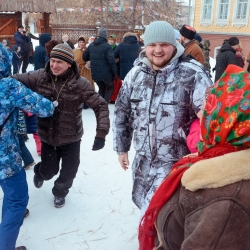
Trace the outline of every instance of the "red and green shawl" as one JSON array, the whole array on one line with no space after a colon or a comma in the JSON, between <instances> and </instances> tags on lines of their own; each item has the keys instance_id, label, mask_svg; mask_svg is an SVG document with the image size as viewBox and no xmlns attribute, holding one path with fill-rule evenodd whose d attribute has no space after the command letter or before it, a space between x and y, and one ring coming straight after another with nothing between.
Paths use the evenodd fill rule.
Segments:
<instances>
[{"instance_id":1,"label":"red and green shawl","mask_svg":"<svg viewBox=\"0 0 250 250\"><path fill-rule=\"evenodd\" d=\"M154 242L156 231L154 224L158 214L163 206L171 197L180 185L181 179L185 171L192 165L198 161L245 149L250 147L250 74L246 72L240 67L233 65L229 65L221 77L210 91L205 107L201 122L201 135L204 141L197 143L198 151L198 156L183 158L173 166L171 171L156 191L143 218L139 226L139 250L151 250L155 247Z\"/></svg>"}]
</instances>

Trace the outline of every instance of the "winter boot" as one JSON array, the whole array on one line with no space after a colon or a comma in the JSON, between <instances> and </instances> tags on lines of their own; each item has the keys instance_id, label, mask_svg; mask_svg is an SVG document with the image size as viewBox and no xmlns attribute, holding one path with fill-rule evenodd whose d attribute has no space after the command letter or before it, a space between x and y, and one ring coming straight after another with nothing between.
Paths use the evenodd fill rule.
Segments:
<instances>
[{"instance_id":1,"label":"winter boot","mask_svg":"<svg viewBox=\"0 0 250 250\"><path fill-rule=\"evenodd\" d=\"M40 188L42 187L44 180L40 179L35 173L33 181L35 186L35 187Z\"/></svg>"},{"instance_id":2,"label":"winter boot","mask_svg":"<svg viewBox=\"0 0 250 250\"><path fill-rule=\"evenodd\" d=\"M24 213L24 218L25 218L29 215L29 211L26 207L25 215Z\"/></svg>"},{"instance_id":3,"label":"winter boot","mask_svg":"<svg viewBox=\"0 0 250 250\"><path fill-rule=\"evenodd\" d=\"M35 164L34 160L33 162L22 167L26 170L28 169Z\"/></svg>"},{"instance_id":4,"label":"winter boot","mask_svg":"<svg viewBox=\"0 0 250 250\"><path fill-rule=\"evenodd\" d=\"M60 208L64 206L65 204L65 199L66 198L62 197L55 196L54 202L54 206L57 208Z\"/></svg>"},{"instance_id":5,"label":"winter boot","mask_svg":"<svg viewBox=\"0 0 250 250\"><path fill-rule=\"evenodd\" d=\"M26 250L28 249L24 246L19 246L21 247L16 247L15 250Z\"/></svg>"}]
</instances>

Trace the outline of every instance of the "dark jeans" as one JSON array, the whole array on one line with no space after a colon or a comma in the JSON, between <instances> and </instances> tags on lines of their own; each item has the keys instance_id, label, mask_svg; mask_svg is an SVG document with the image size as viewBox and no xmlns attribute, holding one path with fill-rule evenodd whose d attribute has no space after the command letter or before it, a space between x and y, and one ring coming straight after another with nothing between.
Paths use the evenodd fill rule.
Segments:
<instances>
[{"instance_id":1,"label":"dark jeans","mask_svg":"<svg viewBox=\"0 0 250 250\"><path fill-rule=\"evenodd\" d=\"M24 166L26 166L32 163L33 161L34 163L34 160L31 154L25 144L24 138L24 134L18 134L20 149L21 156L24 163Z\"/></svg>"},{"instance_id":2,"label":"dark jeans","mask_svg":"<svg viewBox=\"0 0 250 250\"><path fill-rule=\"evenodd\" d=\"M59 173L59 164L61 159L61 167L59 177L55 180L54 185L52 192L55 195L53 196L66 197L73 183L75 177L78 170L78 167L80 163L80 141L73 143L69 144L55 147L42 142L41 162L37 164L34 168L34 173L35 171L36 176L42 180L49 180Z\"/></svg>"},{"instance_id":3,"label":"dark jeans","mask_svg":"<svg viewBox=\"0 0 250 250\"><path fill-rule=\"evenodd\" d=\"M97 84L99 88L99 94L104 98L107 103L109 103L109 102L114 90L114 84L112 80L108 80L110 81L96 81Z\"/></svg>"},{"instance_id":4,"label":"dark jeans","mask_svg":"<svg viewBox=\"0 0 250 250\"><path fill-rule=\"evenodd\" d=\"M0 180L0 185L2 189L4 194L2 206L2 220L0 226L0 250L14 250L16 242L19 232L21 225L22 225L25 212L29 197L28 196L28 188L26 178L26 174L24 169L20 169L22 170L12 176L2 180Z\"/></svg>"},{"instance_id":5,"label":"dark jeans","mask_svg":"<svg viewBox=\"0 0 250 250\"><path fill-rule=\"evenodd\" d=\"M18 64L14 63L12 64L13 66L13 75L17 73L19 73L20 65Z\"/></svg>"},{"instance_id":6,"label":"dark jeans","mask_svg":"<svg viewBox=\"0 0 250 250\"><path fill-rule=\"evenodd\" d=\"M28 52L26 53L25 53L21 55L22 57L21 56L22 69L22 73L26 73L27 68L29 63L29 52Z\"/></svg>"}]
</instances>

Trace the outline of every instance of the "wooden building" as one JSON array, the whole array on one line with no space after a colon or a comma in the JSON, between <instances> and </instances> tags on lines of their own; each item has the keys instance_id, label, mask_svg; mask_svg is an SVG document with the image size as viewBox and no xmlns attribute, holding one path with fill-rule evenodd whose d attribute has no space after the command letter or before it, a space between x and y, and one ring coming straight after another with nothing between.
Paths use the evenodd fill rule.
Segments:
<instances>
[{"instance_id":1,"label":"wooden building","mask_svg":"<svg viewBox=\"0 0 250 250\"><path fill-rule=\"evenodd\" d=\"M21 25L26 26L22 22L22 13L40 13L38 22L39 26L39 33L51 33L51 29L49 25L50 14L56 12L55 0L7 0L9 1L4 0L0 0L0 41L7 38L13 45L14 39L14 34L17 30L17 27Z\"/></svg>"},{"instance_id":2,"label":"wooden building","mask_svg":"<svg viewBox=\"0 0 250 250\"><path fill-rule=\"evenodd\" d=\"M250 0L194 0L194 7L195 8L194 15L194 27L204 40L210 40L211 45L210 48L210 56L215 58L224 40L234 36L238 37L242 45L245 56L249 53L250 49L250 35L249 31L250 21L249 15L250 5Z\"/></svg>"}]
</instances>

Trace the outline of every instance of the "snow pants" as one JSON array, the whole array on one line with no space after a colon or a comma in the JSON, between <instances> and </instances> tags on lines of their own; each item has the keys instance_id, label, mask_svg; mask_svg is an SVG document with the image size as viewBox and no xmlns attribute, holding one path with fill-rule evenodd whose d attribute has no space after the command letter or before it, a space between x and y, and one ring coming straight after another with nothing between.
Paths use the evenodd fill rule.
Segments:
<instances>
[{"instance_id":1,"label":"snow pants","mask_svg":"<svg viewBox=\"0 0 250 250\"><path fill-rule=\"evenodd\" d=\"M19 232L21 226L23 222L25 212L28 202L29 197L28 196L28 189L25 170L22 168L19 172L12 176L6 179L0 180L0 185L2 189L4 194L2 208L2 220L0 226L0 250L14 250L16 242Z\"/></svg>"},{"instance_id":2,"label":"snow pants","mask_svg":"<svg viewBox=\"0 0 250 250\"><path fill-rule=\"evenodd\" d=\"M57 175L60 169L59 177L55 180L54 185L52 192L54 196L62 197L66 197L72 185L78 169L80 162L80 141L73 143L69 144L55 147L43 142L42 143L41 162L38 163L34 168L35 175L42 180L50 180L53 176ZM60 160L61 162L61 170L60 167Z\"/></svg>"}]
</instances>

